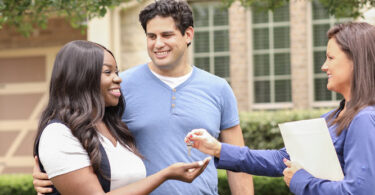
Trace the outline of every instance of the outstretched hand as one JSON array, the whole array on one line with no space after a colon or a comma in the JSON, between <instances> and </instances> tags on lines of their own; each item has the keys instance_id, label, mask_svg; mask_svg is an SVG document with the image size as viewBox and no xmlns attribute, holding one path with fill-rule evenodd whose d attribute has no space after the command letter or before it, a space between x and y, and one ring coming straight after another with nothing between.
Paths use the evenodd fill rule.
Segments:
<instances>
[{"instance_id":1,"label":"outstretched hand","mask_svg":"<svg viewBox=\"0 0 375 195\"><path fill-rule=\"evenodd\" d=\"M215 156L215 157L219 158L220 156L221 147L221 143L213 137L204 129L194 129L186 135L185 140L187 144L192 142L192 146L197 149L204 153Z\"/></svg>"},{"instance_id":2,"label":"outstretched hand","mask_svg":"<svg viewBox=\"0 0 375 195\"><path fill-rule=\"evenodd\" d=\"M43 194L52 192L52 188L48 187L49 186L53 185L51 181L48 179L48 175L46 173L42 173L39 166L38 158L36 155L34 158L35 162L34 160L33 177L33 181L34 189L36 190L37 194L37 195L41 195Z\"/></svg>"},{"instance_id":3,"label":"outstretched hand","mask_svg":"<svg viewBox=\"0 0 375 195\"><path fill-rule=\"evenodd\" d=\"M291 161L288 160L284 158L283 160L285 165L288 167L283 170L284 180L288 187L290 186L290 182L294 174L300 169L302 169L302 167L299 163Z\"/></svg>"},{"instance_id":4,"label":"outstretched hand","mask_svg":"<svg viewBox=\"0 0 375 195\"><path fill-rule=\"evenodd\" d=\"M197 177L202 173L207 166L211 158L212 157L208 157L201 161L190 163L177 163L173 164L167 168L168 170L168 179L173 179L182 181L190 183Z\"/></svg>"}]
</instances>

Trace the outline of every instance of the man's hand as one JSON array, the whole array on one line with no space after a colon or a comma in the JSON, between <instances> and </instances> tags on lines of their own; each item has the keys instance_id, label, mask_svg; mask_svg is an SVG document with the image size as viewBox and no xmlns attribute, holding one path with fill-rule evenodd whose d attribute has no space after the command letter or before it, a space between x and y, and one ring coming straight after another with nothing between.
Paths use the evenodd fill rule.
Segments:
<instances>
[{"instance_id":1,"label":"man's hand","mask_svg":"<svg viewBox=\"0 0 375 195\"><path fill-rule=\"evenodd\" d=\"M52 188L48 187L49 186L53 185L53 183L48 179L48 175L46 173L42 173L39 166L38 157L36 156L33 158L35 159L34 163L33 174L33 182L34 188L37 192L37 195L43 195L44 193L48 193L52 192Z\"/></svg>"}]
</instances>

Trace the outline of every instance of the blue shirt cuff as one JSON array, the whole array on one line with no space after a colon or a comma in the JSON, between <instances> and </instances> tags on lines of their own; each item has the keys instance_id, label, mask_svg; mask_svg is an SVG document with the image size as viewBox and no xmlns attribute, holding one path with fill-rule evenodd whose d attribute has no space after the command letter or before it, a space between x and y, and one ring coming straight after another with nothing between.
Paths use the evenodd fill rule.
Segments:
<instances>
[{"instance_id":1,"label":"blue shirt cuff","mask_svg":"<svg viewBox=\"0 0 375 195\"><path fill-rule=\"evenodd\" d=\"M239 163L238 157L240 154L241 148L240 146L236 146L224 143L222 143L220 154L220 158L214 158L214 163L216 167L216 168L221 169L233 170L233 166L234 168L236 164Z\"/></svg>"},{"instance_id":2,"label":"blue shirt cuff","mask_svg":"<svg viewBox=\"0 0 375 195\"><path fill-rule=\"evenodd\" d=\"M307 183L305 182L309 179L308 178L314 177L304 169L300 169L294 174L290 182L290 191L295 194L298 195L298 194L302 194L305 187Z\"/></svg>"}]
</instances>

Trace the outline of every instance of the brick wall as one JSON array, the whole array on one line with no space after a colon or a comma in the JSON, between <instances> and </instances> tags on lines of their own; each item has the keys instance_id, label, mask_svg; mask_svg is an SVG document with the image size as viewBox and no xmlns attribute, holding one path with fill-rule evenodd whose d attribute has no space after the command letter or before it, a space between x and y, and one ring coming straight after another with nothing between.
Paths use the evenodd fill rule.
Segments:
<instances>
[{"instance_id":1,"label":"brick wall","mask_svg":"<svg viewBox=\"0 0 375 195\"><path fill-rule=\"evenodd\" d=\"M238 102L238 106L240 111L245 111L249 109L249 96L250 98L249 90L248 63L247 61L249 53L248 51L247 44L248 35L246 27L247 27L246 12L245 8L241 6L240 2L236 2L229 8L229 18L230 50L230 77L231 85L236 97Z\"/></svg>"},{"instance_id":2,"label":"brick wall","mask_svg":"<svg viewBox=\"0 0 375 195\"><path fill-rule=\"evenodd\" d=\"M139 64L144 63L150 61L147 53L146 40L146 36L144 31L138 19L138 15L141 10L147 5L154 1L147 1L139 3L130 6L124 9L121 13L121 60L122 64L120 65L120 69L123 70L130 68Z\"/></svg>"},{"instance_id":3,"label":"brick wall","mask_svg":"<svg viewBox=\"0 0 375 195\"><path fill-rule=\"evenodd\" d=\"M63 45L69 41L79 39L86 40L86 34L82 34L80 29L73 29L70 25L65 19L61 18L56 18L48 20L48 25L46 29L38 29L31 33L30 37L25 37L19 33L14 29L5 26L0 32L0 50L11 49L20 49L38 47L47 47L54 46Z\"/></svg>"},{"instance_id":4,"label":"brick wall","mask_svg":"<svg viewBox=\"0 0 375 195\"><path fill-rule=\"evenodd\" d=\"M86 35L81 33L80 29L73 29L65 19L57 18L49 20L48 28L36 30L28 38L21 35L13 29L5 27L0 31L0 126L0 174L7 173L31 173L34 162L32 155L33 143L40 114L42 110L47 102L48 93L48 83L54 58L61 46L72 40L82 39L86 39Z\"/></svg>"},{"instance_id":5,"label":"brick wall","mask_svg":"<svg viewBox=\"0 0 375 195\"><path fill-rule=\"evenodd\" d=\"M307 4L311 2L308 1L290 1L290 21L291 59L291 68L292 90L292 95L293 107L298 109L303 108L309 108L309 88L313 87L309 85L309 63L308 54L309 50L308 39L309 34L308 31L308 26L309 24L308 19Z\"/></svg>"}]
</instances>

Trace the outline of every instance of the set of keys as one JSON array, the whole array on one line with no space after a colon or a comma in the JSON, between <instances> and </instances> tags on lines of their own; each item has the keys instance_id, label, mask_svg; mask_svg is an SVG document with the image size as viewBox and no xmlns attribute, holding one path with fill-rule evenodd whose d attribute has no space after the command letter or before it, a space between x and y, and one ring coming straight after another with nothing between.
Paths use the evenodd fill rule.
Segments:
<instances>
[{"instance_id":1,"label":"set of keys","mask_svg":"<svg viewBox=\"0 0 375 195\"><path fill-rule=\"evenodd\" d=\"M191 151L193 143L194 142L188 141L190 142L187 142L188 154L189 158L191 155Z\"/></svg>"}]
</instances>

